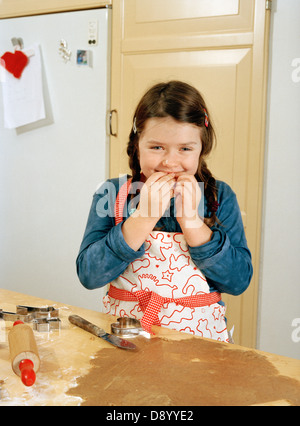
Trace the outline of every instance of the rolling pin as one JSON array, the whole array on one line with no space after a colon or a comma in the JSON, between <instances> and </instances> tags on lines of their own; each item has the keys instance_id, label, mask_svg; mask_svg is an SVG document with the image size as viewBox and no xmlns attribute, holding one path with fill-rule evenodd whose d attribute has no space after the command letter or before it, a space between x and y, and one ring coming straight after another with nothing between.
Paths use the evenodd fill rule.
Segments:
<instances>
[{"instance_id":1,"label":"rolling pin","mask_svg":"<svg viewBox=\"0 0 300 426\"><path fill-rule=\"evenodd\" d=\"M38 350L32 328L28 325L26 325L21 321L16 321L12 329L8 335L9 344L12 366L12 368L16 375L20 376L24 385L31 386L35 383L36 377L36 373L39 369L40 365L40 359L38 354Z\"/></svg>"}]
</instances>

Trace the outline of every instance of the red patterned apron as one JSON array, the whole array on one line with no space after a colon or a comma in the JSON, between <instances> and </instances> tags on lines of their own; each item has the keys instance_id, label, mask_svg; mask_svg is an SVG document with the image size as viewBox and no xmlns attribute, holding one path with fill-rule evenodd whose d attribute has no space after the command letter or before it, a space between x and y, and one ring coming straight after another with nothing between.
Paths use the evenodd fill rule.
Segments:
<instances>
[{"instance_id":1,"label":"red patterned apron","mask_svg":"<svg viewBox=\"0 0 300 426\"><path fill-rule=\"evenodd\" d=\"M127 268L117 279L110 283L110 288L107 296L103 298L104 311L110 314L123 317L129 317L139 319L143 328L150 333L152 324L158 325L216 340L229 342L225 319L225 307L218 303L221 299L221 294L217 292L210 292L208 284L205 277L192 261L183 233L152 231L145 243L145 254L129 264ZM120 223L123 219L123 210L130 188L130 180L121 187L118 194L115 207L115 224Z\"/></svg>"}]
</instances>

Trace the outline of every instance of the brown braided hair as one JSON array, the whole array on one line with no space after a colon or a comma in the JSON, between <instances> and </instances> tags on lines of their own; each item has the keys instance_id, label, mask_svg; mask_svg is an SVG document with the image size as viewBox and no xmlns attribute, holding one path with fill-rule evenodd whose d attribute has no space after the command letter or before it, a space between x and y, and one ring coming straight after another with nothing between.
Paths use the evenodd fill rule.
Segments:
<instances>
[{"instance_id":1,"label":"brown braided hair","mask_svg":"<svg viewBox=\"0 0 300 426\"><path fill-rule=\"evenodd\" d=\"M217 200L217 191L215 179L207 166L205 159L211 151L214 145L216 138L207 107L201 94L195 88L188 84L180 81L171 81L166 83L160 83L155 85L146 92L140 101L137 107L134 115L133 124L129 137L129 141L127 147L127 153L129 157L129 164L132 174L132 181L139 181L141 172L139 161L139 153L138 148L139 136L142 132L144 128L146 120L152 118L161 118L170 116L180 122L191 123L201 128L201 134L202 150L200 155L198 169L195 178L200 182L204 182L204 188L209 210L210 210L209 216L204 219L205 223L211 227L217 221L216 210L218 205Z\"/></svg>"}]
</instances>

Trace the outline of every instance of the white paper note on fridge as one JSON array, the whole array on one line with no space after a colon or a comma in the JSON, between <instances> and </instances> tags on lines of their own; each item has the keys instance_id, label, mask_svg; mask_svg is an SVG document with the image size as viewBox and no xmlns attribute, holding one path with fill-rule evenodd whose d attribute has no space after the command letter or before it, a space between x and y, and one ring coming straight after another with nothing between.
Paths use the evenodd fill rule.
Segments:
<instances>
[{"instance_id":1,"label":"white paper note on fridge","mask_svg":"<svg viewBox=\"0 0 300 426\"><path fill-rule=\"evenodd\" d=\"M15 78L12 74L2 68L3 103L4 117L4 127L9 129L14 128L38 121L45 118L45 110L43 93L42 74L41 59L40 50L38 44L35 44L23 50L26 55L26 51L34 51L34 55L30 56L28 64L24 69L20 79Z\"/></svg>"}]
</instances>

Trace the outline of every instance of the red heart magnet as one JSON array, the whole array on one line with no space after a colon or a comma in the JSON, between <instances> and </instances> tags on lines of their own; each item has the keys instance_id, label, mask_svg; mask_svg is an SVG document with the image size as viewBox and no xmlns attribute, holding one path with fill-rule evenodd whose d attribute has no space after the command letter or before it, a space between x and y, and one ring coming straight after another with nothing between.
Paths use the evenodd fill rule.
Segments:
<instances>
[{"instance_id":1,"label":"red heart magnet","mask_svg":"<svg viewBox=\"0 0 300 426\"><path fill-rule=\"evenodd\" d=\"M4 61L4 66L8 72L12 73L16 78L20 78L22 74L22 73L28 62L28 58L22 51L16 50L15 53L7 52L3 54L1 63L2 65Z\"/></svg>"}]
</instances>

